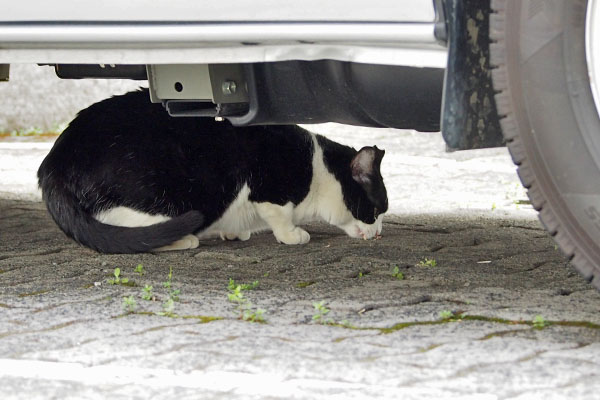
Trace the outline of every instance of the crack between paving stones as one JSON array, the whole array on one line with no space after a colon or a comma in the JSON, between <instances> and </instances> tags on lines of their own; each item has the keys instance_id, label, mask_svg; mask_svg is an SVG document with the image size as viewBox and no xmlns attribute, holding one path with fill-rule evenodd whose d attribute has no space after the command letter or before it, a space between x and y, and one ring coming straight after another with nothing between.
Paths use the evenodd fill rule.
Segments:
<instances>
[{"instance_id":1,"label":"crack between paving stones","mask_svg":"<svg viewBox=\"0 0 600 400\"><path fill-rule=\"evenodd\" d=\"M94 321L90 319L84 320L75 320L59 324L54 325L47 328L30 330L21 331L9 332L0 333L0 339L2 339L10 336L19 335L25 335L30 334L50 332L55 331L71 326L82 323Z\"/></svg>"},{"instance_id":2,"label":"crack between paving stones","mask_svg":"<svg viewBox=\"0 0 600 400\"><path fill-rule=\"evenodd\" d=\"M455 301L443 299L444 300L435 300L429 295L423 295L411 300L396 302L389 302L377 304L368 303L363 305L357 309L355 307L337 308L336 306L336 311L349 311L353 313L359 313L361 314L372 311L387 308L393 308L410 306L432 302L450 302L454 303ZM290 304L295 304L299 302L298 299L292 299L279 302L275 302L276 308L282 308ZM308 300L300 300L310 305L313 304ZM380 328L372 328L376 330Z\"/></svg>"},{"instance_id":3,"label":"crack between paving stones","mask_svg":"<svg viewBox=\"0 0 600 400\"><path fill-rule=\"evenodd\" d=\"M130 334L130 335L134 336L146 335L144 334L149 333L161 330L168 328L178 327L183 326L187 326L198 325L198 322L189 322L187 323L182 323L170 324L160 325L149 328L136 332Z\"/></svg>"},{"instance_id":4,"label":"crack between paving stones","mask_svg":"<svg viewBox=\"0 0 600 400\"><path fill-rule=\"evenodd\" d=\"M28 257L44 256L48 255L57 254L65 250L64 249L63 247L53 249L44 251L36 253L29 253L5 255L0 258L0 262L1 261L13 258Z\"/></svg>"},{"instance_id":5,"label":"crack between paving stones","mask_svg":"<svg viewBox=\"0 0 600 400\"><path fill-rule=\"evenodd\" d=\"M541 267L551 263L554 262L551 260L545 260L547 261L538 262L534 263L533 266L523 271L524 272L530 272L535 270Z\"/></svg>"},{"instance_id":6,"label":"crack between paving stones","mask_svg":"<svg viewBox=\"0 0 600 400\"><path fill-rule=\"evenodd\" d=\"M533 227L521 225L514 225L504 224L500 224L499 227L502 228L516 228L525 230L529 230L541 232L546 232L543 228L537 227Z\"/></svg>"},{"instance_id":7,"label":"crack between paving stones","mask_svg":"<svg viewBox=\"0 0 600 400\"><path fill-rule=\"evenodd\" d=\"M360 309L366 312L388 308L393 308L410 306L422 304L427 303L448 303L460 305L476 305L475 303L471 303L466 301L449 298L435 298L430 295L422 295L413 300L409 300L404 302L391 302L380 304L367 304Z\"/></svg>"},{"instance_id":8,"label":"crack between paving stones","mask_svg":"<svg viewBox=\"0 0 600 400\"><path fill-rule=\"evenodd\" d=\"M443 228L415 228L408 227L404 228L398 228L399 230L406 231L422 233L445 234L443 235L458 233L471 230L480 230L485 228L477 227L459 228L455 229Z\"/></svg>"},{"instance_id":9,"label":"crack between paving stones","mask_svg":"<svg viewBox=\"0 0 600 400\"><path fill-rule=\"evenodd\" d=\"M484 336L475 340L479 341L483 341L492 339L498 337L502 337L515 333L519 333L529 331L532 329L530 327L524 326L523 328L517 329L506 330L498 331L487 334Z\"/></svg>"},{"instance_id":10,"label":"crack between paving stones","mask_svg":"<svg viewBox=\"0 0 600 400\"><path fill-rule=\"evenodd\" d=\"M454 374L446 378L448 380L465 377L474 372L476 372L482 369L499 365L504 365L508 364L510 365L516 363L523 363L537 358L541 355L547 353L551 351L557 351L557 349L550 350L539 350L532 353L526 356L521 357L515 360L506 361L495 363L480 363L466 367L458 371ZM570 350L574 350L582 347L578 345L573 347L568 347L560 349L560 351Z\"/></svg>"},{"instance_id":11,"label":"crack between paving stones","mask_svg":"<svg viewBox=\"0 0 600 400\"><path fill-rule=\"evenodd\" d=\"M152 357L157 357L179 351L186 348L193 347L195 348L199 345L196 343L183 343L181 344L175 345L167 349L162 350L151 354ZM204 341L203 344L215 344L231 342L238 339L238 336L229 336L225 338L212 341ZM222 355L226 353L214 351L209 350L207 351L203 351L203 355L204 354L210 353ZM234 356L232 353L231 357L233 358Z\"/></svg>"},{"instance_id":12,"label":"crack between paving stones","mask_svg":"<svg viewBox=\"0 0 600 400\"><path fill-rule=\"evenodd\" d=\"M426 321L403 322L395 324L387 328L375 327L367 327L345 326L338 323L328 325L353 330L379 330L380 334L389 334L401 330L416 326L431 325L441 325L451 323L476 322L486 322L495 324L516 325L523 325L528 326L532 329L536 329L531 321L517 320L510 320L499 318L488 317L477 315L470 315L466 314L448 319L442 319ZM547 321L547 326L541 329L546 329L552 326L557 326L581 328L594 329L600 329L600 325L584 321Z\"/></svg>"},{"instance_id":13,"label":"crack between paving stones","mask_svg":"<svg viewBox=\"0 0 600 400\"><path fill-rule=\"evenodd\" d=\"M2 215L2 219L3 221L12 219L19 218L23 216L27 216L31 213L25 212L21 212L16 214L10 215Z\"/></svg>"},{"instance_id":14,"label":"crack between paving stones","mask_svg":"<svg viewBox=\"0 0 600 400\"><path fill-rule=\"evenodd\" d=\"M479 371L485 368L490 368L497 369L493 366L510 365L521 361L517 360L513 360L500 362L490 363L479 363L471 365L461 369L450 375L444 378L444 380L449 381L460 378L463 378L471 374ZM428 378L414 381L407 385L413 387L424 383L433 382L439 382L439 378ZM537 355L542 354L548 350L543 350L538 352L533 352ZM419 366L419 368L425 368L425 366ZM451 388L442 388L445 390ZM523 357L524 358L528 358L531 356Z\"/></svg>"},{"instance_id":15,"label":"crack between paving stones","mask_svg":"<svg viewBox=\"0 0 600 400\"><path fill-rule=\"evenodd\" d=\"M548 249L546 250L533 250L526 252L522 252L505 255L502 256L497 258L491 258L488 260L493 261L501 261L511 257L522 256L531 254L542 253L547 253L554 252L554 250L552 249Z\"/></svg>"},{"instance_id":16,"label":"crack between paving stones","mask_svg":"<svg viewBox=\"0 0 600 400\"><path fill-rule=\"evenodd\" d=\"M101 339L95 338L93 339L88 339L78 343L76 343L73 345L55 348L49 349L45 349L45 351L61 351L68 350L81 347L90 343L96 342L100 340ZM8 357L17 359L19 358L23 359L26 355L31 353L31 351L26 351L28 352L17 353L13 353ZM37 353L39 351L34 350L34 353ZM56 360L48 360L51 361L58 361Z\"/></svg>"},{"instance_id":17,"label":"crack between paving stones","mask_svg":"<svg viewBox=\"0 0 600 400\"><path fill-rule=\"evenodd\" d=\"M73 304L90 303L94 304L94 303L105 300L106 296L107 295L103 294L101 296L94 298L89 298L82 300L61 303L49 305L45 307L37 308L32 310L31 313L38 313L51 310L59 307L66 306Z\"/></svg>"},{"instance_id":18,"label":"crack between paving stones","mask_svg":"<svg viewBox=\"0 0 600 400\"><path fill-rule=\"evenodd\" d=\"M546 260L546 261L534 263L532 267L525 269L516 271L508 272L505 275L509 276L519 274L531 272L536 270L548 264L556 263L556 260Z\"/></svg>"},{"instance_id":19,"label":"crack between paving stones","mask_svg":"<svg viewBox=\"0 0 600 400\"><path fill-rule=\"evenodd\" d=\"M478 238L473 238L472 243L451 245L450 244L442 245L435 245L428 250L433 253L439 252L439 251L447 249L449 250L454 249L461 249L470 248L492 243L499 243L499 241L491 240L482 240Z\"/></svg>"}]
</instances>

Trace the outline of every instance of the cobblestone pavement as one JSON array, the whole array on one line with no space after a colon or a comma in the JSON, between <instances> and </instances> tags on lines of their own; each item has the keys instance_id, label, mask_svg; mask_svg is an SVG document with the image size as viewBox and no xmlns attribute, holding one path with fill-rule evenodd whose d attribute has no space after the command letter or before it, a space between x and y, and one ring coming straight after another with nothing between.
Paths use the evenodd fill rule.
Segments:
<instances>
[{"instance_id":1,"label":"cobblestone pavement","mask_svg":"<svg viewBox=\"0 0 600 400\"><path fill-rule=\"evenodd\" d=\"M445 153L440 135L406 131L374 130L326 125L314 129L356 147L372 143L386 149L383 171L394 216L387 217L381 241L352 240L330 226L310 225L311 243L297 247L278 245L271 234L259 234L247 242L203 241L198 249L183 252L139 255L101 255L81 247L65 237L47 215L36 188L35 169L52 144L0 143L0 380L3 399L160 398L340 399L365 398L416 399L600 399L600 295L569 266L536 220L534 211L522 201L525 197L505 149ZM113 285L115 267L129 283ZM240 316L259 319L261 308L265 323L245 322ZM257 283L255 287L235 292L236 285ZM172 267L170 289L164 286ZM143 276L134 270L141 263Z\"/></svg>"},{"instance_id":2,"label":"cobblestone pavement","mask_svg":"<svg viewBox=\"0 0 600 400\"><path fill-rule=\"evenodd\" d=\"M198 249L181 252L137 255L101 255L77 245L60 233L39 202L0 199L0 377L4 399L62 398L163 398L350 399L354 398L593 399L600 394L600 296L570 267L535 220L414 215L388 218L381 241L352 240L327 225L310 225L311 243L298 247L278 245L271 234L259 234L247 242L204 241ZM237 283L259 283L230 299L229 278ZM240 314L257 316L263 308L264 324L240 319ZM128 285L108 283L118 266L121 280L128 278ZM143 300L144 286L152 285L150 300ZM134 271L142 263L143 276ZM170 289L165 287L171 267ZM319 311L313 303L323 301Z\"/></svg>"}]
</instances>

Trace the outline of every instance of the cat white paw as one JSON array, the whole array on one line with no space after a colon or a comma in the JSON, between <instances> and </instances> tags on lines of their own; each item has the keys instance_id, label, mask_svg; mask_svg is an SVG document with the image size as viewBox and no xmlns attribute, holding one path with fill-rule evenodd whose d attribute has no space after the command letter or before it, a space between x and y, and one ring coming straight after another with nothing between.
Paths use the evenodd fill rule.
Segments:
<instances>
[{"instance_id":1,"label":"cat white paw","mask_svg":"<svg viewBox=\"0 0 600 400\"><path fill-rule=\"evenodd\" d=\"M245 241L249 240L251 236L251 232L249 231L245 231L238 234L238 239L241 241Z\"/></svg>"},{"instance_id":2,"label":"cat white paw","mask_svg":"<svg viewBox=\"0 0 600 400\"><path fill-rule=\"evenodd\" d=\"M290 245L305 244L310 241L310 237L309 233L299 227L295 227L292 231L283 232L279 231L280 232L273 232L278 242Z\"/></svg>"},{"instance_id":3,"label":"cat white paw","mask_svg":"<svg viewBox=\"0 0 600 400\"><path fill-rule=\"evenodd\" d=\"M249 240L249 239L251 235L250 231L243 231L245 232L237 233L231 233L219 232L220 238L223 240L227 240L231 241L236 240L245 241Z\"/></svg>"},{"instance_id":4,"label":"cat white paw","mask_svg":"<svg viewBox=\"0 0 600 400\"><path fill-rule=\"evenodd\" d=\"M197 248L199 245L199 239L194 235L187 235L180 239L174 242L169 245L165 246L155 249L155 251L162 251L183 250Z\"/></svg>"}]
</instances>

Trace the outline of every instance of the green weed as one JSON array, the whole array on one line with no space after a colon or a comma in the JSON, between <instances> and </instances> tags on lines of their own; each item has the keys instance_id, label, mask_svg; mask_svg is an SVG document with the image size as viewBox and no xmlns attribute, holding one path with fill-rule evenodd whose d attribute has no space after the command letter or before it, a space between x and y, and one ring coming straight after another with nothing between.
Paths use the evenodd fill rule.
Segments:
<instances>
[{"instance_id":1,"label":"green weed","mask_svg":"<svg viewBox=\"0 0 600 400\"><path fill-rule=\"evenodd\" d=\"M147 301L154 300L155 298L153 292L153 286L149 285L145 285L145 286L142 290L142 299Z\"/></svg>"},{"instance_id":2,"label":"green weed","mask_svg":"<svg viewBox=\"0 0 600 400\"><path fill-rule=\"evenodd\" d=\"M416 265L419 267L436 267L437 265L437 263L435 259L430 259L426 257L424 260L418 261L420 262Z\"/></svg>"},{"instance_id":3,"label":"green weed","mask_svg":"<svg viewBox=\"0 0 600 400\"><path fill-rule=\"evenodd\" d=\"M253 304L245 297L243 292L246 290L252 290L258 286L259 282L255 281L250 284L236 284L234 280L230 278L228 284L228 300L236 305L237 313L239 313L239 318L245 321L265 323L264 314L266 310L258 308L254 309Z\"/></svg>"},{"instance_id":4,"label":"green weed","mask_svg":"<svg viewBox=\"0 0 600 400\"><path fill-rule=\"evenodd\" d=\"M133 296L131 295L123 298L123 302L122 305L125 310L130 313L134 312L136 308L136 302Z\"/></svg>"},{"instance_id":5,"label":"green weed","mask_svg":"<svg viewBox=\"0 0 600 400\"><path fill-rule=\"evenodd\" d=\"M266 310L258 308L255 310L244 310L242 315L242 319L245 321L254 322L265 322L265 320L263 316Z\"/></svg>"},{"instance_id":6,"label":"green weed","mask_svg":"<svg viewBox=\"0 0 600 400\"><path fill-rule=\"evenodd\" d=\"M444 320L448 320L454 317L454 313L452 311L446 310L444 310L439 313L439 317Z\"/></svg>"},{"instance_id":7,"label":"green weed","mask_svg":"<svg viewBox=\"0 0 600 400\"><path fill-rule=\"evenodd\" d=\"M175 315L174 310L175 306L174 305L174 301L173 299L169 297L164 303L163 301L162 307L163 311L162 312L158 312L157 315L164 316L173 316Z\"/></svg>"},{"instance_id":8,"label":"green weed","mask_svg":"<svg viewBox=\"0 0 600 400\"><path fill-rule=\"evenodd\" d=\"M295 287L300 288L305 288L312 285L316 283L315 281L306 281L304 282L300 282L295 285Z\"/></svg>"},{"instance_id":9,"label":"green weed","mask_svg":"<svg viewBox=\"0 0 600 400\"><path fill-rule=\"evenodd\" d=\"M145 272L144 268L142 264L138 264L135 269L134 272L138 273L141 279L143 276Z\"/></svg>"},{"instance_id":10,"label":"green weed","mask_svg":"<svg viewBox=\"0 0 600 400\"><path fill-rule=\"evenodd\" d=\"M313 303L314 311L314 315L312 316L312 320L317 323L324 324L329 324L333 322L332 320L325 320L325 316L331 311L325 306L325 302L323 299L322 301L316 302Z\"/></svg>"},{"instance_id":11,"label":"green weed","mask_svg":"<svg viewBox=\"0 0 600 400\"><path fill-rule=\"evenodd\" d=\"M241 290L254 290L259 285L259 281L257 280L249 284L238 284L231 278L230 277L228 284L228 288L231 292L233 290L238 286L240 286Z\"/></svg>"},{"instance_id":12,"label":"green weed","mask_svg":"<svg viewBox=\"0 0 600 400\"><path fill-rule=\"evenodd\" d=\"M110 279L109 278L108 283L114 285L135 286L134 282L130 282L129 278L122 278L121 275L121 271L119 267L116 267L113 272L114 279Z\"/></svg>"},{"instance_id":13,"label":"green weed","mask_svg":"<svg viewBox=\"0 0 600 400\"><path fill-rule=\"evenodd\" d=\"M398 266L395 266L392 272L392 277L396 278L398 280L404 280L404 274L401 272L400 271Z\"/></svg>"},{"instance_id":14,"label":"green weed","mask_svg":"<svg viewBox=\"0 0 600 400\"><path fill-rule=\"evenodd\" d=\"M537 315L533 318L532 323L533 327L536 329L542 329L549 325L549 322L545 320L543 316L541 315Z\"/></svg>"},{"instance_id":15,"label":"green weed","mask_svg":"<svg viewBox=\"0 0 600 400\"><path fill-rule=\"evenodd\" d=\"M172 280L173 270L171 265L169 268L169 273L167 279L167 281L163 282L163 287L167 289L170 289L172 284Z\"/></svg>"}]
</instances>

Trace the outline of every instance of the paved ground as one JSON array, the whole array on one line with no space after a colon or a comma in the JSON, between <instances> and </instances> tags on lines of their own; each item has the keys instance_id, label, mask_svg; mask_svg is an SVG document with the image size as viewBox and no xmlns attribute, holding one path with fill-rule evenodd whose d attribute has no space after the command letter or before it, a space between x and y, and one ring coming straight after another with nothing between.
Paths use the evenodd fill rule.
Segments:
<instances>
[{"instance_id":1,"label":"paved ground","mask_svg":"<svg viewBox=\"0 0 600 400\"><path fill-rule=\"evenodd\" d=\"M504 149L444 154L439 137L407 132L368 131L326 126L329 136L360 146L362 141L377 143L388 150L384 172L394 213L385 224L381 241L351 240L325 224L308 226L312 242L299 248L277 245L271 234L258 235L247 242L206 241L197 249L184 252L127 256L99 255L66 239L46 214L35 188L35 169L50 145L0 144L0 282L0 378L3 398L166 398L347 399L356 398L591 399L600 397L600 296L564 260L540 226L529 206L519 204L523 195ZM230 277L237 283L259 282L254 289L243 290L237 303L228 298ZM250 314L264 308L265 324L240 320L240 307ZM117 266L133 287L108 283ZM142 299L145 285L153 285L151 300ZM171 290L163 286L172 267ZM312 303L323 301L323 308L318 312ZM133 270L142 263L143 277ZM394 276L395 268L405 279Z\"/></svg>"},{"instance_id":2,"label":"paved ground","mask_svg":"<svg viewBox=\"0 0 600 400\"><path fill-rule=\"evenodd\" d=\"M388 219L381 241L351 240L325 225L310 226L312 241L301 248L277 245L270 234L259 235L246 242L206 241L196 250L177 253L128 256L100 255L75 245L59 232L40 204L3 199L0 203L2 241L0 245L0 370L4 394L11 398L232 398L398 398L594 398L600 390L600 296L569 267L536 222L420 216ZM241 283L259 282L255 289L243 291L249 310L264 309L265 324L240 321L238 307L228 299L228 279ZM169 315L163 315L169 295L162 283L168 280L169 267L173 268L171 288L181 291ZM110 285L108 281L117 266L134 286ZM330 311L322 317L335 325L323 325L313 322L318 300ZM141 298L144 285L153 285L154 300L146 301ZM530 323L540 314L549 325L539 330ZM131 313L126 312L125 296L136 300ZM418 266L427 258L436 260L437 266ZM133 270L141 262L146 273L141 277ZM402 281L393 276L395 266L405 276Z\"/></svg>"}]
</instances>

